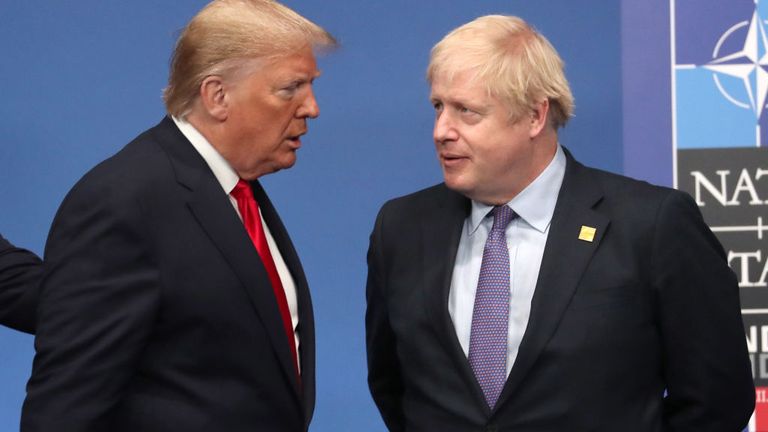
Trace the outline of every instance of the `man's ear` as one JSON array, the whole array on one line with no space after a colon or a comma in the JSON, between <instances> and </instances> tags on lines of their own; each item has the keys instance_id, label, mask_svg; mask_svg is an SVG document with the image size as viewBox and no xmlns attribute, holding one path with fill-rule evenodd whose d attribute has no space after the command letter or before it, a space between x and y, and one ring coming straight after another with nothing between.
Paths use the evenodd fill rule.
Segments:
<instances>
[{"instance_id":1,"label":"man's ear","mask_svg":"<svg viewBox=\"0 0 768 432\"><path fill-rule=\"evenodd\" d=\"M539 135L544 129L547 126L549 109L550 107L548 99L544 99L536 103L533 107L530 114L530 138L533 138Z\"/></svg>"},{"instance_id":2,"label":"man's ear","mask_svg":"<svg viewBox=\"0 0 768 432\"><path fill-rule=\"evenodd\" d=\"M226 120L228 116L228 100L226 96L226 87L221 77L216 75L212 75L205 78L200 85L200 100L205 111L212 117L220 121Z\"/></svg>"}]
</instances>

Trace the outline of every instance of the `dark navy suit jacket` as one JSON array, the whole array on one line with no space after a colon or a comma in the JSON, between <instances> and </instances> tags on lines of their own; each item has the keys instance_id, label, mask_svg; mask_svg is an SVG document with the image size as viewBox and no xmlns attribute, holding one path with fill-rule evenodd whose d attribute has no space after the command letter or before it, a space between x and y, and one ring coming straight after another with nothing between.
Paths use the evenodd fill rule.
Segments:
<instances>
[{"instance_id":1,"label":"dark navy suit jacket","mask_svg":"<svg viewBox=\"0 0 768 432\"><path fill-rule=\"evenodd\" d=\"M488 408L457 338L448 310L448 293L462 226L470 210L470 201L442 184L386 203L380 211L370 240L367 294L367 340L370 390L390 431L427 432L512 431L545 432L738 432L745 426L753 409L755 396L741 317L737 282L726 261L722 247L705 224L693 200L683 193L582 166L568 154L565 176L553 217L527 326L517 357L495 410ZM597 229L593 241L578 239L582 225Z\"/></svg>"},{"instance_id":2,"label":"dark navy suit jacket","mask_svg":"<svg viewBox=\"0 0 768 432\"><path fill-rule=\"evenodd\" d=\"M310 295L298 256L272 204L258 182L250 183L265 219L295 281L299 307L302 379L299 385L278 307L265 269L230 201L203 159L168 117L84 176L68 194L55 217L46 247L33 370L23 408L21 427L22 432L154 431L305 432L313 412L315 393L315 337Z\"/></svg>"}]
</instances>

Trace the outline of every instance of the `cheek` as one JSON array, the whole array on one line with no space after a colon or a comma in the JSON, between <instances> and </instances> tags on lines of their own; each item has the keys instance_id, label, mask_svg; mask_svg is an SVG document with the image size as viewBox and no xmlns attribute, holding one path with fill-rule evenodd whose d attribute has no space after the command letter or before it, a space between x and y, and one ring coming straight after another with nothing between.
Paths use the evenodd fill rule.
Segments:
<instances>
[{"instance_id":1,"label":"cheek","mask_svg":"<svg viewBox=\"0 0 768 432\"><path fill-rule=\"evenodd\" d=\"M269 116L263 117L258 125L253 126L258 129L260 135L264 141L272 141L276 147L283 140L279 139L284 135L288 123L290 122L285 118L273 115Z\"/></svg>"},{"instance_id":2,"label":"cheek","mask_svg":"<svg viewBox=\"0 0 768 432\"><path fill-rule=\"evenodd\" d=\"M294 110L290 109L285 108L273 111L270 115L270 119L268 123L271 130L275 135L284 135L289 129L292 123L295 119L293 115Z\"/></svg>"},{"instance_id":3,"label":"cheek","mask_svg":"<svg viewBox=\"0 0 768 432\"><path fill-rule=\"evenodd\" d=\"M301 103L297 100L293 100L287 101L283 100L271 106L269 110L272 117L278 122L282 123L286 123L293 119L296 112Z\"/></svg>"},{"instance_id":4,"label":"cheek","mask_svg":"<svg viewBox=\"0 0 768 432\"><path fill-rule=\"evenodd\" d=\"M232 110L233 114L230 119L233 123L234 127L238 130L240 135L244 138L252 138L255 136L263 135L269 127L269 119L264 116L264 111L254 107L245 108L239 107L239 109Z\"/></svg>"},{"instance_id":5,"label":"cheek","mask_svg":"<svg viewBox=\"0 0 768 432\"><path fill-rule=\"evenodd\" d=\"M492 177L497 176L499 171L506 165L508 158L508 150L502 142L494 141L494 137L484 136L479 136L473 142L471 150L478 176L485 177Z\"/></svg>"}]
</instances>

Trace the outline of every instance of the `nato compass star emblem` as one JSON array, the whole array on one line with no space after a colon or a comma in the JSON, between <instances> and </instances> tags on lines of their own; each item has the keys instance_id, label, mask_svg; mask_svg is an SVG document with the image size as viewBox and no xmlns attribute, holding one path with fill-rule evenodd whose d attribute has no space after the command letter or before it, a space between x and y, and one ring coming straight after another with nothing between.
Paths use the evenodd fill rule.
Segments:
<instances>
[{"instance_id":1,"label":"nato compass star emblem","mask_svg":"<svg viewBox=\"0 0 768 432\"><path fill-rule=\"evenodd\" d=\"M713 48L698 61L674 65L679 77L678 97L685 99L677 112L679 122L678 131L684 134L677 144L682 144L677 148L718 147L761 147L766 139L763 135L768 131L768 22L760 15L767 10L757 3L761 0L754 0L753 7L748 8L752 13L751 18L735 23L719 36ZM708 90L700 86L706 82L700 79L709 76ZM692 86L699 86L696 91Z\"/></svg>"},{"instance_id":2,"label":"nato compass star emblem","mask_svg":"<svg viewBox=\"0 0 768 432\"><path fill-rule=\"evenodd\" d=\"M720 38L714 48L712 61L702 67L714 72L713 78L721 94L733 104L742 108L751 109L758 120L761 116L766 106L766 98L768 94L768 72L766 68L768 64L768 39L765 28L766 21L760 17L756 9L750 22L744 21L736 24L726 31ZM748 101L740 101L727 92L721 83L719 78L721 74L741 79L748 96ZM738 30L748 25L747 35L740 50L732 53L721 53L721 46Z\"/></svg>"}]
</instances>

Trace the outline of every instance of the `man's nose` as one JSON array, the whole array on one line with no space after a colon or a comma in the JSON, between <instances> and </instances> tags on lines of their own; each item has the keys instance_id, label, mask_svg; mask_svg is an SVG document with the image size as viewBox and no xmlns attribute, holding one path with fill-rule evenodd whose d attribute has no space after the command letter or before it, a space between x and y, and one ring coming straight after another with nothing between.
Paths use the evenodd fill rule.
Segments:
<instances>
[{"instance_id":1,"label":"man's nose","mask_svg":"<svg viewBox=\"0 0 768 432\"><path fill-rule=\"evenodd\" d=\"M457 139L458 135L454 125L453 120L449 114L444 111L436 114L433 132L433 138L436 143L441 143L445 141L453 140Z\"/></svg>"},{"instance_id":2,"label":"man's nose","mask_svg":"<svg viewBox=\"0 0 768 432\"><path fill-rule=\"evenodd\" d=\"M307 117L312 118L317 118L319 115L319 107L312 88L309 88L309 93L297 112L297 117L303 118Z\"/></svg>"}]
</instances>

